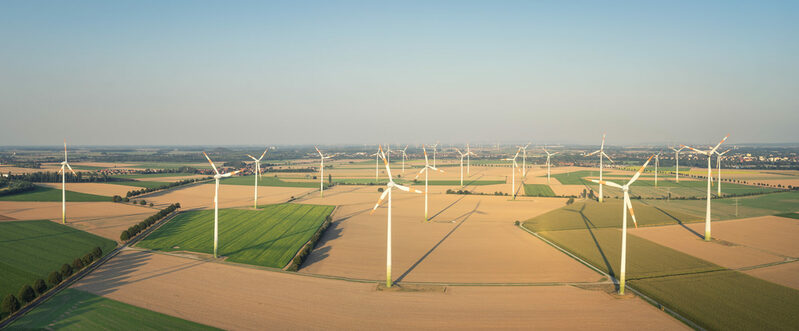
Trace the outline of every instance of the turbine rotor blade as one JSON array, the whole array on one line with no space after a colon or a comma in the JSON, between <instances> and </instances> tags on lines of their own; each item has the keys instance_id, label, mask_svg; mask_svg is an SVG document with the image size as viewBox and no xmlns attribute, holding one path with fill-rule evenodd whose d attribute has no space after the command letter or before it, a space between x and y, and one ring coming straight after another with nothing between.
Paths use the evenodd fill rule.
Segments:
<instances>
[{"instance_id":1,"label":"turbine rotor blade","mask_svg":"<svg viewBox=\"0 0 799 331\"><path fill-rule=\"evenodd\" d=\"M624 199L625 205L626 205L633 220L635 228L638 228L637 223L637 221L634 212L629 196L628 192L626 190L624 194Z\"/></svg>"},{"instance_id":2,"label":"turbine rotor blade","mask_svg":"<svg viewBox=\"0 0 799 331\"><path fill-rule=\"evenodd\" d=\"M729 136L729 134L723 138L710 152L711 154L717 150L723 142L725 142Z\"/></svg>"},{"instance_id":3,"label":"turbine rotor blade","mask_svg":"<svg viewBox=\"0 0 799 331\"><path fill-rule=\"evenodd\" d=\"M583 157L586 157L591 156L596 154L602 151L600 150L598 150L591 153L583 155L585 156Z\"/></svg>"},{"instance_id":4,"label":"turbine rotor blade","mask_svg":"<svg viewBox=\"0 0 799 331\"><path fill-rule=\"evenodd\" d=\"M648 164L655 155L653 153L653 155L649 157L649 158L635 174L630 180L627 184L627 186L631 185L633 182L637 180Z\"/></svg>"},{"instance_id":5,"label":"turbine rotor blade","mask_svg":"<svg viewBox=\"0 0 799 331\"><path fill-rule=\"evenodd\" d=\"M370 213L370 215L374 213L374 212L380 205L387 195L389 191L392 188L389 186L388 185L381 195L378 201Z\"/></svg>"},{"instance_id":6,"label":"turbine rotor blade","mask_svg":"<svg viewBox=\"0 0 799 331\"><path fill-rule=\"evenodd\" d=\"M623 189L624 188L620 185L614 182L607 181L603 180L591 180L592 182L618 188L621 189Z\"/></svg>"},{"instance_id":7,"label":"turbine rotor blade","mask_svg":"<svg viewBox=\"0 0 799 331\"><path fill-rule=\"evenodd\" d=\"M206 158L212 167L216 174L219 174L219 172L212 161L211 160L205 152L203 150L203 154Z\"/></svg>"},{"instance_id":8,"label":"turbine rotor blade","mask_svg":"<svg viewBox=\"0 0 799 331\"><path fill-rule=\"evenodd\" d=\"M77 175L75 172L68 163L65 163L65 164L74 175Z\"/></svg>"},{"instance_id":9,"label":"turbine rotor blade","mask_svg":"<svg viewBox=\"0 0 799 331\"><path fill-rule=\"evenodd\" d=\"M603 150L602 154L605 157L612 163L615 163L606 153L605 154Z\"/></svg>"},{"instance_id":10,"label":"turbine rotor blade","mask_svg":"<svg viewBox=\"0 0 799 331\"><path fill-rule=\"evenodd\" d=\"M708 154L706 151L702 151L689 146L684 145L680 145L684 148L687 148L694 151L695 152L705 155L709 155Z\"/></svg>"}]
</instances>

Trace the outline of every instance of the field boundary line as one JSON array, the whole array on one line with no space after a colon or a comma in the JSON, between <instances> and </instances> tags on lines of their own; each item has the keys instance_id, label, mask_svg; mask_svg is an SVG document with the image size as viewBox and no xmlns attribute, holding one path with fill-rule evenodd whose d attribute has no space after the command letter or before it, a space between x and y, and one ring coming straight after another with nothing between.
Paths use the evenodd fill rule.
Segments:
<instances>
[{"instance_id":1,"label":"field boundary line","mask_svg":"<svg viewBox=\"0 0 799 331\"><path fill-rule=\"evenodd\" d=\"M625 288L637 295L652 305L689 326L697 330L707 330L697 324L655 300L645 295L641 292L626 284ZM563 248L532 231L526 228L523 224L519 224L520 228L538 238L553 247L564 253L593 270L609 278L614 284L618 285L618 281L615 277L611 276L600 269L599 269L588 262L574 255Z\"/></svg>"},{"instance_id":2,"label":"field boundary line","mask_svg":"<svg viewBox=\"0 0 799 331\"><path fill-rule=\"evenodd\" d=\"M288 271L288 269L292 264L294 260L298 257L307 246L312 244L315 246L317 242L321 239L324 234L333 222L333 216L339 208L337 204L332 212L325 217L329 217L329 222L326 218L317 230L299 249L292 258L288 261L286 265L281 268L281 270ZM315 247L311 247L308 252L309 256L312 252ZM313 238L318 234L318 236L314 242L312 243ZM321 227L327 223L324 229ZM298 267L298 269L302 266L302 262ZM303 263L306 261L302 261Z\"/></svg>"},{"instance_id":3,"label":"field boundary line","mask_svg":"<svg viewBox=\"0 0 799 331\"><path fill-rule=\"evenodd\" d=\"M176 210L156 224L150 227L129 241L118 246L113 250L104 256L82 269L72 275L60 283L43 294L37 297L28 304L10 315L0 323L0 329L4 329L21 317L63 290L71 286L98 268L106 262L117 255L132 243L136 242L154 230L157 224L159 226L172 218L180 212Z\"/></svg>"}]
</instances>

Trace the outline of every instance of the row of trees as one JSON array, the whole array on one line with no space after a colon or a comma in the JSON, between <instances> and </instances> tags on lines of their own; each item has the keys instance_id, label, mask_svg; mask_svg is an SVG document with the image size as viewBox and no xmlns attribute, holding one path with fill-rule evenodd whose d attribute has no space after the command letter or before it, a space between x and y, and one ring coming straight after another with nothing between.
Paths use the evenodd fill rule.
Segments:
<instances>
[{"instance_id":1,"label":"row of trees","mask_svg":"<svg viewBox=\"0 0 799 331\"><path fill-rule=\"evenodd\" d=\"M94 261L102 257L102 249L96 246L94 249L80 258L76 258L72 264L63 264L60 270L54 271L49 274L47 282L42 279L35 280L32 286L28 284L23 285L18 292L17 295L11 294L6 295L0 305L0 311L3 313L4 317L19 310L22 306L32 301L37 297L43 294L49 289L56 286L76 272L91 264Z\"/></svg>"},{"instance_id":2,"label":"row of trees","mask_svg":"<svg viewBox=\"0 0 799 331\"><path fill-rule=\"evenodd\" d=\"M176 203L171 205L166 208L161 210L157 213L149 217L143 221L137 224L132 226L126 230L121 233L120 238L123 242L128 240L134 237L141 232L158 221L162 219L180 207L180 203Z\"/></svg>"},{"instance_id":3,"label":"row of trees","mask_svg":"<svg viewBox=\"0 0 799 331\"><path fill-rule=\"evenodd\" d=\"M211 177L204 177L206 178L192 179L187 179L179 181L169 183L165 183L165 184L157 187L151 188L144 188L137 190L128 191L126 194L126 197L129 198L137 196L142 194L168 189L179 186L186 185L198 182L208 180L213 178Z\"/></svg>"},{"instance_id":4,"label":"row of trees","mask_svg":"<svg viewBox=\"0 0 799 331\"><path fill-rule=\"evenodd\" d=\"M67 182L90 182L97 183L117 181L126 181L130 179L112 177L107 174L94 172L77 172L77 175L67 172L64 180ZM62 181L62 175L57 172L33 172L35 173L16 174L8 176L10 179L27 181L32 182L36 182L53 183Z\"/></svg>"},{"instance_id":5,"label":"row of trees","mask_svg":"<svg viewBox=\"0 0 799 331\"><path fill-rule=\"evenodd\" d=\"M35 189L35 185L30 182L26 181L14 180L10 180L6 178L2 178L0 181L0 196L10 195L25 192L30 191Z\"/></svg>"}]
</instances>

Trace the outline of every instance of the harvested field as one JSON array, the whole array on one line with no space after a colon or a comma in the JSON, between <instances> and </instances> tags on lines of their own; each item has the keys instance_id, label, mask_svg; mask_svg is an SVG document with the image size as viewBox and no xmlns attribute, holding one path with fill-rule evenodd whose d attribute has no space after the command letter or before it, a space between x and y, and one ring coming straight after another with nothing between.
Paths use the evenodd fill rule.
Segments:
<instances>
[{"instance_id":1,"label":"harvested field","mask_svg":"<svg viewBox=\"0 0 799 331\"><path fill-rule=\"evenodd\" d=\"M119 240L119 236L122 231L156 213L157 209L129 204L106 202L67 203L67 224L75 228L114 240ZM44 219L51 220L61 223L61 202L16 202L0 201L0 213L10 218L21 220L31 220Z\"/></svg>"},{"instance_id":2,"label":"harvested field","mask_svg":"<svg viewBox=\"0 0 799 331\"><path fill-rule=\"evenodd\" d=\"M145 195L143 198L149 202L153 201L157 204L169 204L179 202L184 210L203 208L213 208L214 186L213 182L210 184L204 184L192 185L172 190ZM253 204L254 187L243 185L220 185L219 190L219 203L221 208L244 207L251 207ZM259 197L258 199L259 205L285 202L292 196L298 197L305 194L318 190L311 188L283 187L263 187L258 190Z\"/></svg>"},{"instance_id":3,"label":"harvested field","mask_svg":"<svg viewBox=\"0 0 799 331\"><path fill-rule=\"evenodd\" d=\"M259 329L266 325L278 329L350 329L354 327L368 329L475 329L496 328L529 329L531 324L541 328L606 328L619 327L649 329L685 329L684 325L639 299L619 300L601 290L588 290L567 286L504 287L447 287L444 294L439 287L437 292L396 292L376 291L374 283L358 283L301 276L294 274L278 273L131 250L126 250L77 284L74 288L147 309L224 329ZM575 314L575 307L580 307L580 314Z\"/></svg>"},{"instance_id":4,"label":"harvested field","mask_svg":"<svg viewBox=\"0 0 799 331\"><path fill-rule=\"evenodd\" d=\"M532 220L526 222L528 228L534 231L543 231L592 228L606 228L611 227L618 228L622 226L621 212L622 208L622 200L606 199L603 204L592 200L580 200L571 205L547 213ZM669 209L651 206L637 200L631 200L639 226L647 226L696 222L702 220L697 216ZM631 224L632 226L632 219L627 219Z\"/></svg>"},{"instance_id":5,"label":"harvested field","mask_svg":"<svg viewBox=\"0 0 799 331\"><path fill-rule=\"evenodd\" d=\"M139 187L105 183L67 183L67 189L70 191L96 195L107 196L119 195L124 197L128 191L141 189ZM41 183L40 185L59 190L62 188L60 183Z\"/></svg>"},{"instance_id":6,"label":"harvested field","mask_svg":"<svg viewBox=\"0 0 799 331\"><path fill-rule=\"evenodd\" d=\"M10 326L11 329L53 329L66 330L107 329L110 325L118 329L149 329L156 330L160 329L183 330L216 330L210 327L144 309L75 289L68 288L51 298L43 304L27 314Z\"/></svg>"},{"instance_id":7,"label":"harvested field","mask_svg":"<svg viewBox=\"0 0 799 331\"><path fill-rule=\"evenodd\" d=\"M513 225L514 220L522 220L564 205L566 199L552 198L527 198L511 201L506 197L431 194L429 201L431 221L424 223L423 200L421 196L401 193L393 193L393 263L394 279L411 282L487 282L492 283L515 282L576 282L597 281L600 276L540 241L530 240L529 235ZM315 195L301 202L319 204L338 204L339 208L333 216L334 221L301 268L299 272L378 280L385 278L386 207L381 207L372 215L368 214L379 195L374 187L334 187L322 199Z\"/></svg>"},{"instance_id":8,"label":"harvested field","mask_svg":"<svg viewBox=\"0 0 799 331\"><path fill-rule=\"evenodd\" d=\"M786 263L775 265L746 270L743 273L778 284L799 290L799 262L793 261L795 262Z\"/></svg>"}]
</instances>

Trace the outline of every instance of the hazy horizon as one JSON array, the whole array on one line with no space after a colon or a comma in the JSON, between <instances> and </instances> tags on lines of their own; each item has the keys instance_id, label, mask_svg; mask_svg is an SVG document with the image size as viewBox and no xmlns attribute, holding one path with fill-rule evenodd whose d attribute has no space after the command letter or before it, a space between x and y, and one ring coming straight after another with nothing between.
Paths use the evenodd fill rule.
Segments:
<instances>
[{"instance_id":1,"label":"hazy horizon","mask_svg":"<svg viewBox=\"0 0 799 331\"><path fill-rule=\"evenodd\" d=\"M0 146L58 146L65 137L71 146L159 146L352 145L385 142L430 143L522 142L597 145L605 132L608 145L712 144L731 133L728 144L799 143L799 64L799 2L596 2L464 1L377 3L351 1L306 3L86 1L64 2L7 1L0 3L0 31L5 49L0 55Z\"/></svg>"}]
</instances>

